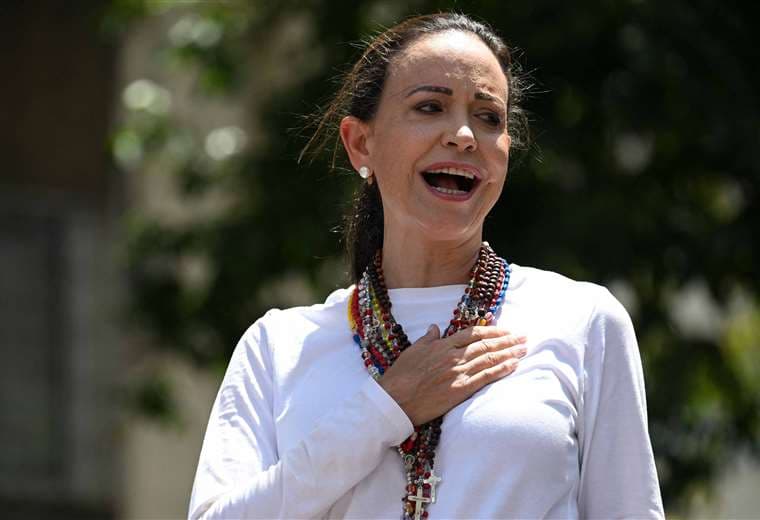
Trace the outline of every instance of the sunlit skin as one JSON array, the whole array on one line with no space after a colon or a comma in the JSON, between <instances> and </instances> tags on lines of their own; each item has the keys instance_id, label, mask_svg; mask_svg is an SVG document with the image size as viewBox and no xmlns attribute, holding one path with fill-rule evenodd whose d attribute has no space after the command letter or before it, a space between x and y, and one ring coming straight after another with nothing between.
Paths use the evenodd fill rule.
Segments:
<instances>
[{"instance_id":1,"label":"sunlit skin","mask_svg":"<svg viewBox=\"0 0 760 520\"><path fill-rule=\"evenodd\" d=\"M466 283L483 237L483 224L486 216L498 200L506 178L510 143L506 122L507 80L496 57L478 37L464 32L449 31L426 37L413 43L393 59L375 117L367 123L350 116L342 121L340 131L353 168L369 167L378 183L383 201L384 215L383 269L388 288L425 287ZM479 180L465 201L439 195L425 182L421 172L439 163L454 163L477 172Z\"/></svg>"}]
</instances>

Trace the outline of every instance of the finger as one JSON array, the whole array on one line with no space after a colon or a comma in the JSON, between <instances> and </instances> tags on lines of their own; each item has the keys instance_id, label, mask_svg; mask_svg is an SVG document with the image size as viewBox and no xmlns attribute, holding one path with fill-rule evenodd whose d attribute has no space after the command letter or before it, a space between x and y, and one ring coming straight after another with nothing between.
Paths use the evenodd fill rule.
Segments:
<instances>
[{"instance_id":1,"label":"finger","mask_svg":"<svg viewBox=\"0 0 760 520\"><path fill-rule=\"evenodd\" d=\"M435 339L439 339L440 337L440 332L439 327L435 324L431 324L428 328L426 333L425 336L426 338Z\"/></svg>"},{"instance_id":2,"label":"finger","mask_svg":"<svg viewBox=\"0 0 760 520\"><path fill-rule=\"evenodd\" d=\"M434 324L430 324L425 334L416 341L415 344L420 343L428 343L440 338L440 330L438 326Z\"/></svg>"},{"instance_id":3,"label":"finger","mask_svg":"<svg viewBox=\"0 0 760 520\"><path fill-rule=\"evenodd\" d=\"M482 339L463 348L461 360L465 361L469 361L490 352L495 352L507 349L511 349L516 346L524 344L528 339L524 336L514 336L510 335L493 338ZM521 350L517 348L510 351L516 354Z\"/></svg>"},{"instance_id":4,"label":"finger","mask_svg":"<svg viewBox=\"0 0 760 520\"><path fill-rule=\"evenodd\" d=\"M464 373L473 375L477 373L499 365L509 360L518 360L525 356L527 352L526 348L522 345L518 345L502 350L488 351L461 365Z\"/></svg>"},{"instance_id":5,"label":"finger","mask_svg":"<svg viewBox=\"0 0 760 520\"><path fill-rule=\"evenodd\" d=\"M510 359L480 371L469 377L465 385L472 393L476 392L484 386L513 373L516 369L518 365L518 360L514 358Z\"/></svg>"},{"instance_id":6,"label":"finger","mask_svg":"<svg viewBox=\"0 0 760 520\"><path fill-rule=\"evenodd\" d=\"M446 339L448 345L459 348L468 346L470 344L480 340L499 337L509 334L509 331L492 326L474 326L458 331Z\"/></svg>"}]
</instances>

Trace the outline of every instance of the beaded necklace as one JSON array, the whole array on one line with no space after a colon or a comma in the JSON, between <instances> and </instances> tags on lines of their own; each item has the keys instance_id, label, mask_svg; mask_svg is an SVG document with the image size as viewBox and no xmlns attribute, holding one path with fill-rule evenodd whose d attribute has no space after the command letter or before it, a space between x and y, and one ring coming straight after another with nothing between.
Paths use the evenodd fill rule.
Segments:
<instances>
[{"instance_id":1,"label":"beaded necklace","mask_svg":"<svg viewBox=\"0 0 760 520\"><path fill-rule=\"evenodd\" d=\"M391 313L391 303L385 283L382 267L382 251L378 250L373 260L365 270L348 302L348 317L355 342L359 345L365 366L372 377L378 381L387 368L411 345L401 325L395 321ZM485 325L491 323L496 312L503 302L509 281L511 269L505 260L497 256L487 242L482 242L477 260L470 271L470 279L442 337L450 336L458 331L474 325ZM413 434L398 446L398 451L402 459L406 473L406 492L403 499L403 520L418 520L429 517L425 506L436 501L435 485L441 480L434 472L434 458L441 432L442 416L425 424L416 426Z\"/></svg>"}]
</instances>

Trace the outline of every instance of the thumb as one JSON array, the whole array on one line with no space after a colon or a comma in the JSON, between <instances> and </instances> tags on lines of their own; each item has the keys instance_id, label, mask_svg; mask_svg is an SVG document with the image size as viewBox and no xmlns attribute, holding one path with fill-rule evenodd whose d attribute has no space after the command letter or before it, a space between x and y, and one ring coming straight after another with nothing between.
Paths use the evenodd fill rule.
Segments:
<instances>
[{"instance_id":1,"label":"thumb","mask_svg":"<svg viewBox=\"0 0 760 520\"><path fill-rule=\"evenodd\" d=\"M431 324L428 328L424 337L427 341L431 341L435 339L439 339L440 337L440 332L439 327L435 324Z\"/></svg>"}]
</instances>

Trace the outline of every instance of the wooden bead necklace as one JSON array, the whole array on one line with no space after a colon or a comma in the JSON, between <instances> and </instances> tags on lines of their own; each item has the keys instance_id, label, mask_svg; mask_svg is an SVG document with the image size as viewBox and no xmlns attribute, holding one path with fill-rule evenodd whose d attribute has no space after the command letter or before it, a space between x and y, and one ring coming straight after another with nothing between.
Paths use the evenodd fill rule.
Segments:
<instances>
[{"instance_id":1,"label":"wooden bead necklace","mask_svg":"<svg viewBox=\"0 0 760 520\"><path fill-rule=\"evenodd\" d=\"M391 313L391 304L382 269L382 251L378 250L373 260L365 270L349 300L348 317L355 341L360 346L361 356L368 371L374 379L379 380L385 371L411 343L400 324L396 322ZM495 314L503 302L509 281L511 269L505 260L497 256L487 242L482 242L477 260L470 271L470 279L443 336L447 337L462 329L476 325L484 325L492 323ZM397 447L406 471L406 493L402 499L404 520L418 520L429 517L425 506L436 501L435 485L441 480L434 472L435 451L441 434L442 416L424 424L416 426L413 434Z\"/></svg>"}]
</instances>

